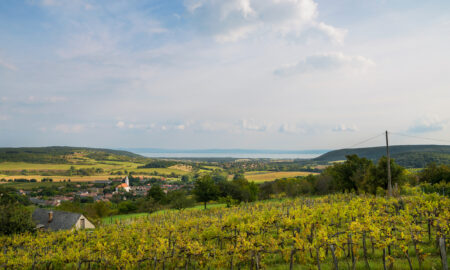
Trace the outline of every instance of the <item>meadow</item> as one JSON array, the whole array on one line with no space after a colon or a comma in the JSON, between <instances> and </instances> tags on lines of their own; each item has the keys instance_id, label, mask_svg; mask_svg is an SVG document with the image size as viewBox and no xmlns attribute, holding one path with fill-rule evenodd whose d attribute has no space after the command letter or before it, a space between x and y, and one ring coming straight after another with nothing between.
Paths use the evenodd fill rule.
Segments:
<instances>
[{"instance_id":1,"label":"meadow","mask_svg":"<svg viewBox=\"0 0 450 270\"><path fill-rule=\"evenodd\" d=\"M272 181L283 178L288 178L300 176L306 176L310 174L318 174L316 173L311 172L295 171L284 171L280 172L264 171L252 171L244 173L245 177L249 181L253 181L257 183Z\"/></svg>"}]
</instances>

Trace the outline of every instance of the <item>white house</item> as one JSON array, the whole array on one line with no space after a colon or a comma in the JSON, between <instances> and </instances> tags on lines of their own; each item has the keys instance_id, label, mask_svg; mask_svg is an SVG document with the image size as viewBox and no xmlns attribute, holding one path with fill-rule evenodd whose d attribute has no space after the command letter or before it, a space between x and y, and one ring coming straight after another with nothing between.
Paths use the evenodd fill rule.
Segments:
<instances>
[{"instance_id":1,"label":"white house","mask_svg":"<svg viewBox=\"0 0 450 270\"><path fill-rule=\"evenodd\" d=\"M40 208L36 208L32 215L32 219L36 224L36 229L42 229L54 231L63 230L93 229L95 228L95 225L90 222L85 216L79 213L73 213L69 212L52 210Z\"/></svg>"}]
</instances>

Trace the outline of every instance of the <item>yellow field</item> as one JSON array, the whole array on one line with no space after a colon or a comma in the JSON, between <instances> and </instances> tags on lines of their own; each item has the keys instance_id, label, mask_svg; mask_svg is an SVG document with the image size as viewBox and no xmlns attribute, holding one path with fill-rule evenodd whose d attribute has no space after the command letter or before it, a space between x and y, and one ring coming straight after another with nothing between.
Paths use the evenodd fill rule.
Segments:
<instances>
[{"instance_id":1,"label":"yellow field","mask_svg":"<svg viewBox=\"0 0 450 270\"><path fill-rule=\"evenodd\" d=\"M192 166L185 165L181 164L176 164L178 165L174 165L168 168L171 169L180 170L186 172L191 172L192 170Z\"/></svg>"},{"instance_id":2,"label":"yellow field","mask_svg":"<svg viewBox=\"0 0 450 270\"><path fill-rule=\"evenodd\" d=\"M252 172L247 172L246 171L245 176L249 181L260 182L272 181L277 179L293 177L300 176L306 176L310 174L316 174L318 173L304 172L297 171L281 172L257 171L254 171Z\"/></svg>"},{"instance_id":3,"label":"yellow field","mask_svg":"<svg viewBox=\"0 0 450 270\"><path fill-rule=\"evenodd\" d=\"M97 168L101 168L105 170L116 169L114 170L132 169L136 168L142 164L137 163L125 162L105 161L84 165L66 164L41 164L21 162L0 162L0 171L30 170L69 170L72 165L77 169L86 168L90 168L94 167Z\"/></svg>"}]
</instances>

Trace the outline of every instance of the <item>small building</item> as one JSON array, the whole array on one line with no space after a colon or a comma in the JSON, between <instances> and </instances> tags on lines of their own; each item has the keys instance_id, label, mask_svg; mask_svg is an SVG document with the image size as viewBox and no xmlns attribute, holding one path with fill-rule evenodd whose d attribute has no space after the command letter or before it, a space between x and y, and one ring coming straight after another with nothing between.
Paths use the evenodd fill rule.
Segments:
<instances>
[{"instance_id":1,"label":"small building","mask_svg":"<svg viewBox=\"0 0 450 270\"><path fill-rule=\"evenodd\" d=\"M42 229L54 231L63 230L93 229L96 227L83 215L79 213L74 213L40 208L36 208L32 215L32 219L36 224L36 229Z\"/></svg>"},{"instance_id":2,"label":"small building","mask_svg":"<svg viewBox=\"0 0 450 270\"><path fill-rule=\"evenodd\" d=\"M130 192L130 187L128 175L125 179L125 183L123 183L117 186L115 190L117 194L121 189L127 192Z\"/></svg>"}]
</instances>

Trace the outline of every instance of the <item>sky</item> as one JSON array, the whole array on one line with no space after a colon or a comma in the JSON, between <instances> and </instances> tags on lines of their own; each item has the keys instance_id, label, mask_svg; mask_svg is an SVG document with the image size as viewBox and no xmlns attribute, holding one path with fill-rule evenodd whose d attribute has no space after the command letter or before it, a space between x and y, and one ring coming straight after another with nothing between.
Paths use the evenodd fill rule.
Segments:
<instances>
[{"instance_id":1,"label":"sky","mask_svg":"<svg viewBox=\"0 0 450 270\"><path fill-rule=\"evenodd\" d=\"M130 0L123 1L54 0L1 0L0 5L0 147L65 145L114 148L139 147L182 149L234 148L257 149L334 149L347 147L388 130L407 135L445 140L450 140L450 1L382 0ZM423 144L440 142L392 135L391 144ZM383 138L379 137L361 146L383 145Z\"/></svg>"}]
</instances>

